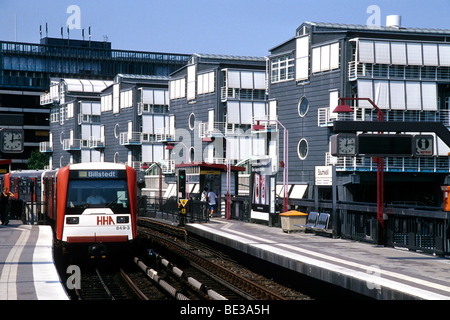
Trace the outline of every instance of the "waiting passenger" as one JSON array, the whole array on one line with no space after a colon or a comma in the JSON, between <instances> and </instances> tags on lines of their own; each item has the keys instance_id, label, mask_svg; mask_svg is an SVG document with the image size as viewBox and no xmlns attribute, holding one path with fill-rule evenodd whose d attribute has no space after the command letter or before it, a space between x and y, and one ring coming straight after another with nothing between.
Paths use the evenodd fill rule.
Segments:
<instances>
[{"instance_id":1,"label":"waiting passenger","mask_svg":"<svg viewBox=\"0 0 450 320\"><path fill-rule=\"evenodd\" d=\"M90 196L88 197L86 202L89 204L102 204L106 203L106 200L100 195L98 195L98 193L97 189L92 189L92 192Z\"/></svg>"},{"instance_id":2,"label":"waiting passenger","mask_svg":"<svg viewBox=\"0 0 450 320\"><path fill-rule=\"evenodd\" d=\"M9 192L7 187L5 187L4 186L2 194L1 192L0 205L0 211L2 223L4 225L8 225L9 221L9 217L10 205L9 199L15 195L10 192Z\"/></svg>"}]
</instances>

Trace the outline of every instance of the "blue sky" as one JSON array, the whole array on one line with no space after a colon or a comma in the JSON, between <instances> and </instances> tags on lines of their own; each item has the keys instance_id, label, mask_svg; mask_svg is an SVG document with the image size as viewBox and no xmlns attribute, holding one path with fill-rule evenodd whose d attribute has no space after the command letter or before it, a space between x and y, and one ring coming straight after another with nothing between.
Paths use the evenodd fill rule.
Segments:
<instances>
[{"instance_id":1,"label":"blue sky","mask_svg":"<svg viewBox=\"0 0 450 320\"><path fill-rule=\"evenodd\" d=\"M313 21L358 24L365 24L372 14L366 12L370 5L379 7L381 22L383 26L387 15L397 14L402 16L402 26L412 27L450 29L450 0L444 0L269 0L131 0L123 1L89 0L0 0L0 40L39 43L39 28L41 24L45 37L45 24L48 23L48 34L52 37L60 37L61 27L64 27L64 37L67 38L66 24L69 18L73 16L73 11L66 12L71 5L75 5L80 9L78 19L80 28L70 29L70 38L82 39L81 29L85 29L85 38L91 25L93 40L103 41L105 34L111 42L114 49L122 49L179 53L203 53L254 56L263 56L268 54L268 50L293 37L298 26L305 21Z\"/></svg>"}]
</instances>

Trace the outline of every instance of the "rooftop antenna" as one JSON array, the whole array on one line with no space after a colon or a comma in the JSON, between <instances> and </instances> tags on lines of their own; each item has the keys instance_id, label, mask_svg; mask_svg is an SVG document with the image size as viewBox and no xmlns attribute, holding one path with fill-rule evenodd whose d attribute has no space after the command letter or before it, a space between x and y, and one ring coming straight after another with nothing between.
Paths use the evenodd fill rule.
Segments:
<instances>
[{"instance_id":1,"label":"rooftop antenna","mask_svg":"<svg viewBox=\"0 0 450 320\"><path fill-rule=\"evenodd\" d=\"M17 42L17 13L15 13L15 42Z\"/></svg>"}]
</instances>

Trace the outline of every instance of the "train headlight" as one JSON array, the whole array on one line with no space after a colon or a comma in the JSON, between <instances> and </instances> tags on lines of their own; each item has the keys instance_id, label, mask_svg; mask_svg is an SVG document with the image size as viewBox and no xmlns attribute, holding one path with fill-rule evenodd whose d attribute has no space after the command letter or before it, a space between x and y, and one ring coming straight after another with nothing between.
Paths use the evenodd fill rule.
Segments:
<instances>
[{"instance_id":1,"label":"train headlight","mask_svg":"<svg viewBox=\"0 0 450 320\"><path fill-rule=\"evenodd\" d=\"M79 217L66 217L66 224L79 224Z\"/></svg>"},{"instance_id":2,"label":"train headlight","mask_svg":"<svg viewBox=\"0 0 450 320\"><path fill-rule=\"evenodd\" d=\"M129 217L127 216L118 216L117 219L117 223L129 223Z\"/></svg>"}]
</instances>

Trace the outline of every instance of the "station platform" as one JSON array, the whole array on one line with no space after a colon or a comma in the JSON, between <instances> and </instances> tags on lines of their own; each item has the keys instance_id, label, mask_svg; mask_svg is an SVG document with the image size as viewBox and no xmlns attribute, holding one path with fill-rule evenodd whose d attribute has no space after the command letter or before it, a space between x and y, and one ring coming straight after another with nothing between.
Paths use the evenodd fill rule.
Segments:
<instances>
[{"instance_id":1,"label":"station platform","mask_svg":"<svg viewBox=\"0 0 450 320\"><path fill-rule=\"evenodd\" d=\"M11 220L7 226L0 225L0 300L69 300L55 266L52 252L53 246L53 239L51 227L42 225L25 225L19 220Z\"/></svg>"},{"instance_id":2,"label":"station platform","mask_svg":"<svg viewBox=\"0 0 450 320\"><path fill-rule=\"evenodd\" d=\"M233 220L225 220L221 218L214 218L208 223L194 223L185 225L188 232L196 234L205 238L233 248L252 256L257 257L300 273L344 288L371 298L379 300L450 300L450 260L441 257L395 248L381 246L349 240L322 236L311 233L299 232L285 233L282 229L254 223L249 223Z\"/></svg>"}]
</instances>

